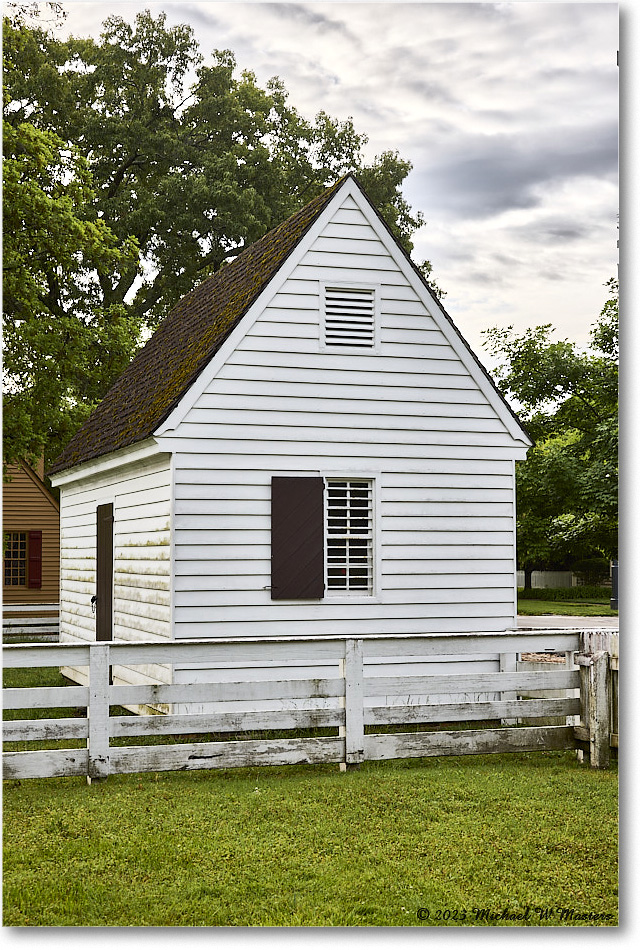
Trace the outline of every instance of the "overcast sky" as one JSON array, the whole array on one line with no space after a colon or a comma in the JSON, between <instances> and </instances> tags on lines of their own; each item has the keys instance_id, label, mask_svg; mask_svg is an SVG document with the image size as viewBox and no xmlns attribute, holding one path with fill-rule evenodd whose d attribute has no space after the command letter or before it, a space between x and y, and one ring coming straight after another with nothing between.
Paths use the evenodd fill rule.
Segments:
<instances>
[{"instance_id":1,"label":"overcast sky","mask_svg":"<svg viewBox=\"0 0 642 950\"><path fill-rule=\"evenodd\" d=\"M113 12L132 22L138 10L165 11L169 24L190 23L206 60L213 49L232 49L240 68L253 69L261 85L276 74L284 81L292 104L310 120L321 109L340 119L352 116L357 130L368 135L367 158L392 149L414 165L403 190L414 211L422 210L427 224L415 235L414 261L432 260L437 283L448 293L443 303L460 330L486 363L479 331L494 325L513 325L517 330L552 322L558 334L584 344L606 298L605 281L618 273L618 5L614 3L514 2L510 3L212 2L153 2L66 0L66 32L98 36L103 18Z\"/></svg>"}]
</instances>

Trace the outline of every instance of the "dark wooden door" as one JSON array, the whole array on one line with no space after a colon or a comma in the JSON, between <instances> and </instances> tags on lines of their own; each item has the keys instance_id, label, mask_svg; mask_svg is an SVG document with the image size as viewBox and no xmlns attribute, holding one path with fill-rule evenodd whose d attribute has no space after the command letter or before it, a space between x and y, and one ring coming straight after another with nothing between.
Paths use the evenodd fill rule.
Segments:
<instances>
[{"instance_id":1,"label":"dark wooden door","mask_svg":"<svg viewBox=\"0 0 642 950\"><path fill-rule=\"evenodd\" d=\"M96 640L112 640L113 634L113 503L97 506L97 554L96 577Z\"/></svg>"}]
</instances>

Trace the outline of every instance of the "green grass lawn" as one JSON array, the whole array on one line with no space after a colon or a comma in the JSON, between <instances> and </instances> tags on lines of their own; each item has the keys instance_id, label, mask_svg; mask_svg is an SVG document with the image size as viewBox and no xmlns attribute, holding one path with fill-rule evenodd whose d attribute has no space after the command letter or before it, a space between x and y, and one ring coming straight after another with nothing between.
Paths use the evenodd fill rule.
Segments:
<instances>
[{"instance_id":1,"label":"green grass lawn","mask_svg":"<svg viewBox=\"0 0 642 950\"><path fill-rule=\"evenodd\" d=\"M588 603L581 601L559 601L527 600L520 597L518 601L518 614L529 616L556 615L585 617L600 616L617 616L619 611L610 609L609 602L599 603Z\"/></svg>"},{"instance_id":2,"label":"green grass lawn","mask_svg":"<svg viewBox=\"0 0 642 950\"><path fill-rule=\"evenodd\" d=\"M368 763L355 772L340 773L337 767L292 767L116 776L90 786L78 778L4 782L4 926L524 926L614 925L617 920L617 766L600 772L578 764L573 753L527 753ZM530 908L527 921L476 917L476 911L520 915ZM559 915L561 911L613 916L599 920ZM549 917L541 917L538 908L553 909Z\"/></svg>"}]
</instances>

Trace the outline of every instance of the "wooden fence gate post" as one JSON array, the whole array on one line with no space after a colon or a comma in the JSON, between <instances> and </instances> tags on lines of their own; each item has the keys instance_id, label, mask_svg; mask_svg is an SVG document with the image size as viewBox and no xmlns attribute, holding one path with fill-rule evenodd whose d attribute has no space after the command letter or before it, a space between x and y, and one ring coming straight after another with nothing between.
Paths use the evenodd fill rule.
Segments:
<instances>
[{"instance_id":1,"label":"wooden fence gate post","mask_svg":"<svg viewBox=\"0 0 642 950\"><path fill-rule=\"evenodd\" d=\"M577 661L580 668L581 684L580 696L581 700L581 715L582 725L587 732L590 752L590 765L594 768L608 768L610 761L610 711L609 688L609 654L604 650L589 655L580 653Z\"/></svg>"},{"instance_id":2,"label":"wooden fence gate post","mask_svg":"<svg viewBox=\"0 0 642 950\"><path fill-rule=\"evenodd\" d=\"M364 760L364 725L363 654L363 639L347 639L345 645L344 675L345 681L345 769L357 768Z\"/></svg>"},{"instance_id":3,"label":"wooden fence gate post","mask_svg":"<svg viewBox=\"0 0 642 950\"><path fill-rule=\"evenodd\" d=\"M499 668L501 672L517 672L517 663L518 653L512 653L503 653L499 655ZM502 701L517 700L517 690L511 691L502 691L500 697ZM518 720L514 718L509 719L501 719L501 726L509 726L516 725Z\"/></svg>"},{"instance_id":4,"label":"wooden fence gate post","mask_svg":"<svg viewBox=\"0 0 642 950\"><path fill-rule=\"evenodd\" d=\"M105 779L109 774L109 654L110 646L108 642L90 644L89 686L89 703L87 711L88 721L88 768L87 781Z\"/></svg>"}]
</instances>

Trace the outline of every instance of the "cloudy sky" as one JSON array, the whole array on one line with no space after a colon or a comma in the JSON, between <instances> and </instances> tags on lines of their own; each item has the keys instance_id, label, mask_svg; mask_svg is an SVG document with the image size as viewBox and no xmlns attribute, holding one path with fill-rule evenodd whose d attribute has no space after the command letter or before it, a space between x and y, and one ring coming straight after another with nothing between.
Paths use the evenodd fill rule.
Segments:
<instances>
[{"instance_id":1,"label":"cloudy sky","mask_svg":"<svg viewBox=\"0 0 642 950\"><path fill-rule=\"evenodd\" d=\"M558 334L584 344L606 298L605 281L618 273L618 4L537 2L488 3L294 2L154 2L67 0L65 32L98 36L103 18L110 12L132 21L141 9L167 13L168 23L190 23L206 60L212 49L233 49L239 67L254 70L261 85L276 74L284 81L292 104L309 119L322 109L337 118L353 117L356 129L368 135L367 158L392 149L413 164L403 192L414 210L422 210L427 224L415 236L414 260L431 260L438 284L447 292L444 305L471 345L490 363L481 349L481 330L494 325L513 325L517 330L552 322Z\"/></svg>"}]
</instances>

